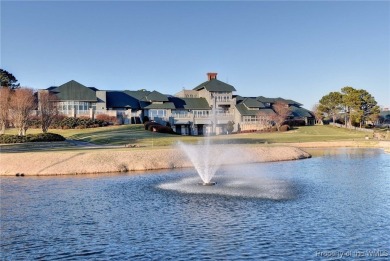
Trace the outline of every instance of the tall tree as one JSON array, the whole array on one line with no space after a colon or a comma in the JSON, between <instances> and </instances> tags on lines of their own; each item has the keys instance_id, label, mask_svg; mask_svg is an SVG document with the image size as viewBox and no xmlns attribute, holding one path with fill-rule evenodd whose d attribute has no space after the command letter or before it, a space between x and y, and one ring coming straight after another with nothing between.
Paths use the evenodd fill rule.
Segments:
<instances>
[{"instance_id":1,"label":"tall tree","mask_svg":"<svg viewBox=\"0 0 390 261\"><path fill-rule=\"evenodd\" d=\"M6 129L9 117L10 103L10 99L11 91L9 88L5 87L0 87L0 129L0 134L4 134L5 130Z\"/></svg>"},{"instance_id":2,"label":"tall tree","mask_svg":"<svg viewBox=\"0 0 390 261\"><path fill-rule=\"evenodd\" d=\"M38 94L38 108L40 115L41 122L41 126L43 133L47 132L52 122L59 113L58 107L57 98L54 94L47 91L40 91Z\"/></svg>"},{"instance_id":3,"label":"tall tree","mask_svg":"<svg viewBox=\"0 0 390 261\"><path fill-rule=\"evenodd\" d=\"M20 84L17 84L18 80L10 73L7 71L3 69L0 69L0 75L1 87L7 87L11 89L19 88Z\"/></svg>"},{"instance_id":4,"label":"tall tree","mask_svg":"<svg viewBox=\"0 0 390 261\"><path fill-rule=\"evenodd\" d=\"M344 107L345 117L345 125L347 126L351 126L354 118L355 118L355 111L359 106L359 95L357 91L357 90L352 87L348 86L341 88L342 98L342 103Z\"/></svg>"},{"instance_id":5,"label":"tall tree","mask_svg":"<svg viewBox=\"0 0 390 261\"><path fill-rule=\"evenodd\" d=\"M349 86L345 86L347 87L342 88L343 98L343 104L345 107L346 115L349 117L346 120L350 126L354 123L359 124L361 128L363 123L371 118L375 118L380 113L380 109L374 97L367 91L363 89L355 89Z\"/></svg>"},{"instance_id":6,"label":"tall tree","mask_svg":"<svg viewBox=\"0 0 390 261\"><path fill-rule=\"evenodd\" d=\"M312 111L315 117L316 123L317 124L323 124L323 120L324 116L323 112L319 109L320 105L319 104L315 104L312 109Z\"/></svg>"},{"instance_id":7,"label":"tall tree","mask_svg":"<svg viewBox=\"0 0 390 261\"><path fill-rule=\"evenodd\" d=\"M342 107L342 97L341 93L337 92L330 92L330 93L322 97L319 102L318 109L319 111L328 115L332 117L332 121L335 122L336 117L339 113Z\"/></svg>"},{"instance_id":8,"label":"tall tree","mask_svg":"<svg viewBox=\"0 0 390 261\"><path fill-rule=\"evenodd\" d=\"M291 111L287 103L282 102L278 101L272 105L272 109L274 110L275 114L270 114L270 118L272 122L273 121L279 132L281 126L286 120L289 115L290 115Z\"/></svg>"},{"instance_id":9,"label":"tall tree","mask_svg":"<svg viewBox=\"0 0 390 261\"><path fill-rule=\"evenodd\" d=\"M380 107L378 106L376 101L374 97L367 91L363 89L361 89L360 91L359 89L361 103L360 104L360 109L362 112L362 116L360 120L360 127L362 127L362 124L369 120L371 120L375 121L378 117L380 113Z\"/></svg>"},{"instance_id":10,"label":"tall tree","mask_svg":"<svg viewBox=\"0 0 390 261\"><path fill-rule=\"evenodd\" d=\"M13 91L10 100L11 117L15 126L18 130L18 136L25 136L28 128L28 122L30 118L32 110L36 107L35 99L33 90L29 88L21 88Z\"/></svg>"}]
</instances>

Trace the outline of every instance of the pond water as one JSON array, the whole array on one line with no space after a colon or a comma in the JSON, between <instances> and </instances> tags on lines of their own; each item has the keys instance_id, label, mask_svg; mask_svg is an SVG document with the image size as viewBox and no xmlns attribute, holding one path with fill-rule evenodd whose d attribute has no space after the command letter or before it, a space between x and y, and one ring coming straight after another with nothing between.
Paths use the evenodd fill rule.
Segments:
<instances>
[{"instance_id":1,"label":"pond water","mask_svg":"<svg viewBox=\"0 0 390 261\"><path fill-rule=\"evenodd\" d=\"M200 181L193 169L133 174L69 176L53 177L29 177L1 178L1 260L87 260L190 260L257 260L261 259L284 260L359 258L369 259L373 257L390 258L390 155L378 149L332 149L328 150L309 151L316 156L306 160L272 163L255 164L222 168L215 177L216 187L203 187L196 184Z\"/></svg>"}]
</instances>

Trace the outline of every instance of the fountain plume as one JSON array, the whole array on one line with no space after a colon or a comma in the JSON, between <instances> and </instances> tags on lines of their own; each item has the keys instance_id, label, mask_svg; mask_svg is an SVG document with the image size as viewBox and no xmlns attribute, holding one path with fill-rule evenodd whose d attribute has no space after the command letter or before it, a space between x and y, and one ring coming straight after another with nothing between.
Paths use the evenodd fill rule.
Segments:
<instances>
[{"instance_id":1,"label":"fountain plume","mask_svg":"<svg viewBox=\"0 0 390 261\"><path fill-rule=\"evenodd\" d=\"M221 165L226 163L230 153L228 148L224 146L215 146L210 143L210 139L207 137L204 143L195 144L186 144L179 141L179 146L182 151L184 151L187 156L190 160L202 180L203 185L208 185L213 183L212 179Z\"/></svg>"}]
</instances>

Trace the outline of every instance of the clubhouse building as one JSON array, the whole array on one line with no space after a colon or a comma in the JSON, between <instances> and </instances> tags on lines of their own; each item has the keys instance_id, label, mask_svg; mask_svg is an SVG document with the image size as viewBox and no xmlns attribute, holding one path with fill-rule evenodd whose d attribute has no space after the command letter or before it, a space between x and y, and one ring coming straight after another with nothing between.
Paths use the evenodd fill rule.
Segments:
<instances>
[{"instance_id":1,"label":"clubhouse building","mask_svg":"<svg viewBox=\"0 0 390 261\"><path fill-rule=\"evenodd\" d=\"M152 120L165 125L170 125L175 132L184 135L202 135L210 133L226 133L228 122L233 122L235 131L261 130L264 126L260 124L260 112L267 114L275 114L271 106L277 102L282 102L289 106L291 112L289 119L309 125L314 125L314 115L309 110L302 108L302 104L291 100L280 98L267 98L262 96L254 97L244 97L234 94L236 91L235 87L217 79L217 73L207 73L207 80L191 90L183 90L173 95L163 94L157 91L141 90L137 91L123 90L125 91L100 90L94 87L87 87L73 80L59 86L50 87L45 90L56 95L58 99L60 112L65 115L73 117L86 116L92 118L99 114L106 114L115 117L124 124L141 124L145 116Z\"/></svg>"}]
</instances>

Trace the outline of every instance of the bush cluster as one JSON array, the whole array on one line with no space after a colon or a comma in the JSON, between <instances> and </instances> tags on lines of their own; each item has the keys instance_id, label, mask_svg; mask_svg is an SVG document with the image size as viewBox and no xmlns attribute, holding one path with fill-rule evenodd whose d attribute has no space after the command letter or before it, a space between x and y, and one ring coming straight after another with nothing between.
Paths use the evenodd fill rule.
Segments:
<instances>
[{"instance_id":1,"label":"bush cluster","mask_svg":"<svg viewBox=\"0 0 390 261\"><path fill-rule=\"evenodd\" d=\"M171 127L167 126L164 126L158 123L149 121L145 121L144 124L145 130L161 133L176 134Z\"/></svg>"},{"instance_id":2,"label":"bush cluster","mask_svg":"<svg viewBox=\"0 0 390 261\"><path fill-rule=\"evenodd\" d=\"M102 120L97 119L93 119L82 117L77 118L71 117L60 117L56 119L55 119L51 125L51 128L64 129L81 129L90 128L101 127L110 125L110 122L109 122Z\"/></svg>"},{"instance_id":3,"label":"bush cluster","mask_svg":"<svg viewBox=\"0 0 390 261\"><path fill-rule=\"evenodd\" d=\"M294 119L292 120L288 120L283 123L283 125L289 125L290 127L291 129L291 127L300 126L306 126L306 124L305 120L298 119Z\"/></svg>"},{"instance_id":4,"label":"bush cluster","mask_svg":"<svg viewBox=\"0 0 390 261\"><path fill-rule=\"evenodd\" d=\"M118 123L116 117L101 114L96 116L96 119L91 119L87 117L67 117L62 115L58 115L52 122L50 128L57 129L82 129L89 128L102 127ZM32 117L29 121L29 126L32 128L41 128L41 121L39 117Z\"/></svg>"},{"instance_id":5,"label":"bush cluster","mask_svg":"<svg viewBox=\"0 0 390 261\"><path fill-rule=\"evenodd\" d=\"M289 131L290 130L290 126L288 125L282 125L279 129L279 131L284 132Z\"/></svg>"},{"instance_id":6,"label":"bush cluster","mask_svg":"<svg viewBox=\"0 0 390 261\"><path fill-rule=\"evenodd\" d=\"M98 120L112 124L116 124L117 122L117 118L114 116L110 116L107 114L99 114L95 116L96 120Z\"/></svg>"},{"instance_id":7,"label":"bush cluster","mask_svg":"<svg viewBox=\"0 0 390 261\"><path fill-rule=\"evenodd\" d=\"M64 137L58 134L52 133L40 133L38 134L29 134L25 136L23 136L4 134L0 135L0 143L3 144L15 143L34 142L49 142L60 141L64 141L65 139Z\"/></svg>"},{"instance_id":8,"label":"bush cluster","mask_svg":"<svg viewBox=\"0 0 390 261\"><path fill-rule=\"evenodd\" d=\"M250 130L242 130L237 133L249 133L260 132L258 130L252 129Z\"/></svg>"}]
</instances>

